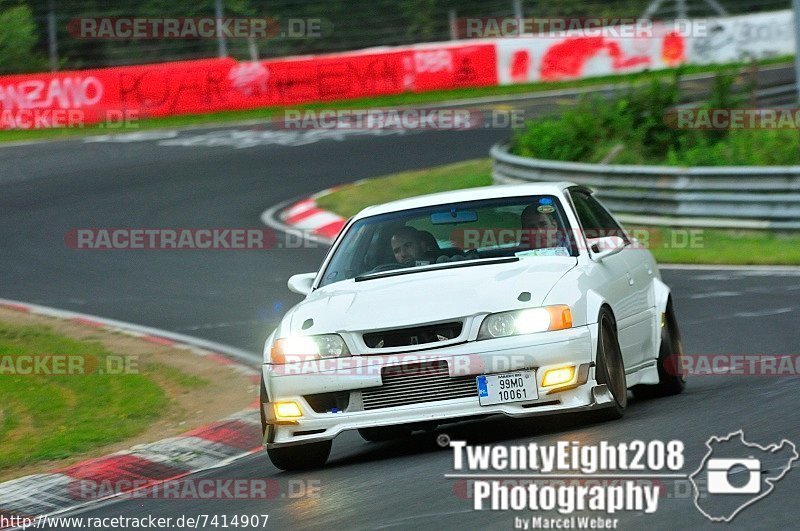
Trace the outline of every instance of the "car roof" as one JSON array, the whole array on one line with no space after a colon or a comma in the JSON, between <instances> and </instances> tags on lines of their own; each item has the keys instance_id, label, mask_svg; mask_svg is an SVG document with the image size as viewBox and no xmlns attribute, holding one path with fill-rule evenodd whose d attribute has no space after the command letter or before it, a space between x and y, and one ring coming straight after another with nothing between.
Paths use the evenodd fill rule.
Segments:
<instances>
[{"instance_id":1,"label":"car roof","mask_svg":"<svg viewBox=\"0 0 800 531\"><path fill-rule=\"evenodd\" d=\"M423 207L485 199L537 195L561 195L563 190L578 185L574 183L562 181L563 182L542 182L513 185L497 185L462 189L417 196L398 200L368 207L359 212L354 219Z\"/></svg>"}]
</instances>

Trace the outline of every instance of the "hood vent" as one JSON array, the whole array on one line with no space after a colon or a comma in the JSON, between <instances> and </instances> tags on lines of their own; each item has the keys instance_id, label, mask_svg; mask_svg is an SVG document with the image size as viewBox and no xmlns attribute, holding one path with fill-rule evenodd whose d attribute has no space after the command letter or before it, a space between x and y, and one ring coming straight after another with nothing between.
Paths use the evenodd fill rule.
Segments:
<instances>
[{"instance_id":1,"label":"hood vent","mask_svg":"<svg viewBox=\"0 0 800 531\"><path fill-rule=\"evenodd\" d=\"M415 327L387 330L363 334L363 340L367 347L374 349L410 346L447 341L457 338L462 332L463 322L449 322Z\"/></svg>"}]
</instances>

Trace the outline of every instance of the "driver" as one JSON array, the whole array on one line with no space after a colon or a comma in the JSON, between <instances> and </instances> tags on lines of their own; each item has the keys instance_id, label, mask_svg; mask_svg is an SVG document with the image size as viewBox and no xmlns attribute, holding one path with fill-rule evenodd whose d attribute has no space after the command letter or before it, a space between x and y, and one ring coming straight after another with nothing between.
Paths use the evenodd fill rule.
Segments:
<instances>
[{"instance_id":1,"label":"driver","mask_svg":"<svg viewBox=\"0 0 800 531\"><path fill-rule=\"evenodd\" d=\"M415 266L417 261L426 260L426 247L423 242L423 238L417 229L407 226L403 226L394 233L390 241L393 254L398 263L409 266Z\"/></svg>"}]
</instances>

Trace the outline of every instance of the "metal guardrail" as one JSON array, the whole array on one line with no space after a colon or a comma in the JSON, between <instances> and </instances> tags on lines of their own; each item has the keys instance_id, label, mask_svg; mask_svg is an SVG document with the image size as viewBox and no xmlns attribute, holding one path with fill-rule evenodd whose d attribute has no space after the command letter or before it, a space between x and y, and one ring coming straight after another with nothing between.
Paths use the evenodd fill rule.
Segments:
<instances>
[{"instance_id":1,"label":"metal guardrail","mask_svg":"<svg viewBox=\"0 0 800 531\"><path fill-rule=\"evenodd\" d=\"M800 230L800 166L742 167L681 167L592 164L535 159L510 154L506 143L494 145L490 152L493 162L493 179L496 184L511 184L538 181L569 181L588 186L596 191L597 197L624 222L668 226L745 229Z\"/></svg>"}]
</instances>

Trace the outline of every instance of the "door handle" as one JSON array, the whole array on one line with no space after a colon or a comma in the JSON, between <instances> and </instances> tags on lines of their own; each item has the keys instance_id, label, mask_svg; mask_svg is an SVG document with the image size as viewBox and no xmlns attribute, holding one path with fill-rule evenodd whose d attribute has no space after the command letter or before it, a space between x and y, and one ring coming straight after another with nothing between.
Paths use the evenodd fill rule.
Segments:
<instances>
[{"instance_id":1,"label":"door handle","mask_svg":"<svg viewBox=\"0 0 800 531\"><path fill-rule=\"evenodd\" d=\"M629 285L633 286L634 284L634 280L630 272L626 272L626 277L628 281Z\"/></svg>"}]
</instances>

